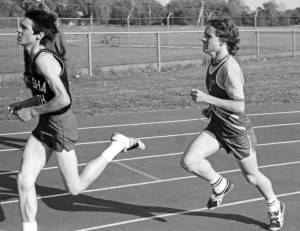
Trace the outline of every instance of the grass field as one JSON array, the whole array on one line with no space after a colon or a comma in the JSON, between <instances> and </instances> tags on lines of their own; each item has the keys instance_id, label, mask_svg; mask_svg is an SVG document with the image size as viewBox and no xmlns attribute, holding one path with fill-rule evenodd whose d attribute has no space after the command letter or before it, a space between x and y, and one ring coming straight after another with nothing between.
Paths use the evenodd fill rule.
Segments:
<instances>
[{"instance_id":1,"label":"grass field","mask_svg":"<svg viewBox=\"0 0 300 231\"><path fill-rule=\"evenodd\" d=\"M164 69L160 72L153 71L152 69L136 70L121 72L101 72L95 73L94 77L90 77L84 76L78 79L70 78L70 85L73 98L73 109L77 116L90 115L111 114L127 112L135 112L192 108L197 108L202 106L191 101L189 94L190 90L195 87L205 89L204 84L204 80L206 69L206 65L191 65L181 66L176 66ZM291 58L286 57L284 58L276 58L261 60L261 62L251 61L242 61L241 65L244 71L245 79L245 91L247 104L280 103L300 103L300 80L299 76L300 68L300 57ZM29 92L24 88L22 81L14 81L2 82L0 86L0 104L1 106L0 119L16 119L7 113L7 105L12 102L30 96Z\"/></svg>"}]
</instances>

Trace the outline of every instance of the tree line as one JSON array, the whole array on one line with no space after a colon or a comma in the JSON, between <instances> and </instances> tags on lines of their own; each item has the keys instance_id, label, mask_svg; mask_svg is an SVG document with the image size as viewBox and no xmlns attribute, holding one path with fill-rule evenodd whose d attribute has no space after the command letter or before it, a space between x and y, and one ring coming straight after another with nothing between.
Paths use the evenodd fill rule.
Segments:
<instances>
[{"instance_id":1,"label":"tree line","mask_svg":"<svg viewBox=\"0 0 300 231\"><path fill-rule=\"evenodd\" d=\"M25 11L38 2L44 3L61 18L92 18L100 24L111 24L124 25L129 22L132 25L148 25L165 24L168 17L168 23L176 25L189 25L194 24L202 20L204 21L211 17L223 16L233 18L238 25L249 26L257 25L260 26L279 26L300 25L300 7L295 9L283 10L276 2L271 0L265 3L260 7L253 11L241 0L171 0L165 7L155 0L38 0L0 0L0 17L22 17Z\"/></svg>"}]
</instances>

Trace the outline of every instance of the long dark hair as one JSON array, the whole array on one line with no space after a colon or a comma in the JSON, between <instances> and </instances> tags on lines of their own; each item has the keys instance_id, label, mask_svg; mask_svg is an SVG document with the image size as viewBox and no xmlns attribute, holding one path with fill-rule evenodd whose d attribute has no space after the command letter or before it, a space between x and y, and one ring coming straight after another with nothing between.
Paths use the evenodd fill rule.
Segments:
<instances>
[{"instance_id":1,"label":"long dark hair","mask_svg":"<svg viewBox=\"0 0 300 231\"><path fill-rule=\"evenodd\" d=\"M235 23L231 20L227 18L215 18L208 21L207 20L207 25L209 25L215 28L216 30L216 36L219 37L222 42L226 42L229 54L234 55L236 55L239 49L239 41L240 43L239 31Z\"/></svg>"}]
</instances>

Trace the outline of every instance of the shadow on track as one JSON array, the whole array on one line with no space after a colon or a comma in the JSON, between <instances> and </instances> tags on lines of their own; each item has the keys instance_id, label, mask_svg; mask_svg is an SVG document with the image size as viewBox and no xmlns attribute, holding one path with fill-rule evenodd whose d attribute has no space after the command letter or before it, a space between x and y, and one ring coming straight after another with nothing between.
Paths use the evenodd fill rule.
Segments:
<instances>
[{"instance_id":1,"label":"shadow on track","mask_svg":"<svg viewBox=\"0 0 300 231\"><path fill-rule=\"evenodd\" d=\"M231 220L247 224L252 224L264 229L267 229L267 224L259 221L239 214L207 212L187 212L188 211L182 209L154 206L145 206L116 201L102 199L83 194L77 196L67 195L51 198L43 198L42 201L48 206L53 209L61 211L71 211L104 212L132 215L143 218L153 217L153 220L166 223L168 222L165 218L155 217L155 214L164 214L185 212L184 216L208 217L227 220ZM18 199L18 193L16 181L17 173L4 174L8 171L0 171L0 222L5 221L5 211L2 207L3 202L10 200L14 200ZM47 196L66 193L67 191L56 188L44 186L36 184L37 196Z\"/></svg>"},{"instance_id":2,"label":"shadow on track","mask_svg":"<svg viewBox=\"0 0 300 231\"><path fill-rule=\"evenodd\" d=\"M44 202L50 207L57 210L68 211L79 211L102 212L110 212L122 214L127 214L132 215L143 218L152 217L154 218L152 219L161 222L167 222L166 218L155 217L155 214L164 214L186 212L186 210L179 209L175 208L162 207L156 206L146 206L133 204L129 204L124 202L115 201L102 199L84 195L74 196L64 196L64 198L57 198L43 199ZM267 230L267 224L257 220L238 214L225 213L205 212L188 212L182 215L202 217L208 217L222 219L227 220L231 220L247 224L252 224ZM64 193L64 191L59 190L55 189L52 193Z\"/></svg>"},{"instance_id":3,"label":"shadow on track","mask_svg":"<svg viewBox=\"0 0 300 231\"><path fill-rule=\"evenodd\" d=\"M10 147L19 149L23 149L27 141L27 139L18 138L8 137L0 136L0 144Z\"/></svg>"}]
</instances>

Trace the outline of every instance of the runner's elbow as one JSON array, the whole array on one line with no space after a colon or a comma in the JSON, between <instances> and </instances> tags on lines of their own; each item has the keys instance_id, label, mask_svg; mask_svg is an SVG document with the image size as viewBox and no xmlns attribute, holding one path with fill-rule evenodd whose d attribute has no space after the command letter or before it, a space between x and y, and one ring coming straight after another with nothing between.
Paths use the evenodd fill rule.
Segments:
<instances>
[{"instance_id":1,"label":"runner's elbow","mask_svg":"<svg viewBox=\"0 0 300 231\"><path fill-rule=\"evenodd\" d=\"M59 101L62 107L68 106L71 102L71 100L69 96L65 96L60 98L62 99Z\"/></svg>"},{"instance_id":2,"label":"runner's elbow","mask_svg":"<svg viewBox=\"0 0 300 231\"><path fill-rule=\"evenodd\" d=\"M241 108L239 108L238 113L242 114L245 113L245 107Z\"/></svg>"},{"instance_id":3,"label":"runner's elbow","mask_svg":"<svg viewBox=\"0 0 300 231\"><path fill-rule=\"evenodd\" d=\"M241 114L245 112L245 106L244 102L242 103L238 103L235 108L235 110L237 113L241 113Z\"/></svg>"}]
</instances>

